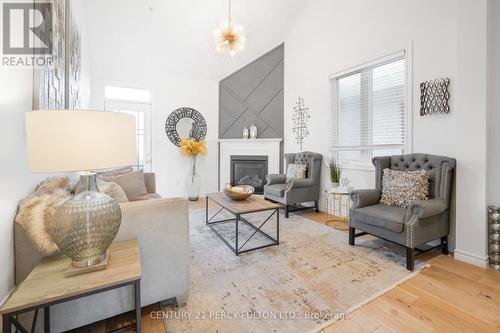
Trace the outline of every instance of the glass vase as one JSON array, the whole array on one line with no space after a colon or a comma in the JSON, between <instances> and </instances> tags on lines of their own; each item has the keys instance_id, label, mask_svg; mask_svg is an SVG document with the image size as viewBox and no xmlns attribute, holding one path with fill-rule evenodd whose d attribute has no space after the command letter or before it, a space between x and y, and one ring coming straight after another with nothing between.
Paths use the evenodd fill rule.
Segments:
<instances>
[{"instance_id":1,"label":"glass vase","mask_svg":"<svg viewBox=\"0 0 500 333\"><path fill-rule=\"evenodd\" d=\"M197 157L195 154L192 158L192 167L188 175L187 182L187 187L188 199L191 201L196 201L199 199L201 184L201 180L200 176L197 171L196 164Z\"/></svg>"}]
</instances>

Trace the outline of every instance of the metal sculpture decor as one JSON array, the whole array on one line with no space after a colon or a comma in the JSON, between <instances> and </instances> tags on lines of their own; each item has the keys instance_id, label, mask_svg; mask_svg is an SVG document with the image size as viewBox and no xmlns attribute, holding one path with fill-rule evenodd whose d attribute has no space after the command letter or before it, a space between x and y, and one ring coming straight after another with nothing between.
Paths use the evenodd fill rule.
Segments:
<instances>
[{"instance_id":1,"label":"metal sculpture decor","mask_svg":"<svg viewBox=\"0 0 500 333\"><path fill-rule=\"evenodd\" d=\"M195 109L187 107L183 107L173 111L169 116L165 124L165 130L168 137L174 145L179 146L182 139L194 139L197 141L204 140L207 133L207 124L203 116Z\"/></svg>"},{"instance_id":2,"label":"metal sculpture decor","mask_svg":"<svg viewBox=\"0 0 500 333\"><path fill-rule=\"evenodd\" d=\"M420 83L421 97L421 105L420 112L421 116L441 113L442 114L448 114L450 110L449 104L450 94L448 90L450 82L450 78L442 78L424 82Z\"/></svg>"},{"instance_id":3,"label":"metal sculpture decor","mask_svg":"<svg viewBox=\"0 0 500 333\"><path fill-rule=\"evenodd\" d=\"M309 131L307 127L307 124L310 118L309 108L305 106L303 98L299 97L294 108L294 113L292 119L294 123L292 129L295 134L296 141L299 146L301 151L303 148L303 143L305 138L309 135Z\"/></svg>"}]
</instances>

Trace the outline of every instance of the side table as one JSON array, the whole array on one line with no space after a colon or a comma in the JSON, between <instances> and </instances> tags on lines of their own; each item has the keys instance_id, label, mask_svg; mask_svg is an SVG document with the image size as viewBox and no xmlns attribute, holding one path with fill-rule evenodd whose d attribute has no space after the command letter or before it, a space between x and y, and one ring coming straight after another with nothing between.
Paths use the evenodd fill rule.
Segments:
<instances>
[{"instance_id":1,"label":"side table","mask_svg":"<svg viewBox=\"0 0 500 333\"><path fill-rule=\"evenodd\" d=\"M333 222L338 222L333 226L337 229L346 230L349 228L347 226L343 226L348 219L349 210L351 205L351 201L350 196L348 191L325 190L325 201L327 213L334 216L333 220L327 217L325 224L327 225Z\"/></svg>"},{"instance_id":2,"label":"side table","mask_svg":"<svg viewBox=\"0 0 500 333\"><path fill-rule=\"evenodd\" d=\"M3 333L12 333L12 325L20 332L29 332L17 320L14 316L26 312L35 311L34 326L39 309L43 309L44 321L44 332L50 332L50 306L114 289L133 285L135 292L135 302L136 320L135 324L136 332L141 332L141 311L140 282L142 274L138 242L135 240L117 243L113 243L109 249L110 256L107 269L70 277L64 277L65 272L71 261L68 257L61 255L45 258L41 263L37 265L24 281L20 284L0 310L2 316L3 328Z\"/></svg>"}]
</instances>

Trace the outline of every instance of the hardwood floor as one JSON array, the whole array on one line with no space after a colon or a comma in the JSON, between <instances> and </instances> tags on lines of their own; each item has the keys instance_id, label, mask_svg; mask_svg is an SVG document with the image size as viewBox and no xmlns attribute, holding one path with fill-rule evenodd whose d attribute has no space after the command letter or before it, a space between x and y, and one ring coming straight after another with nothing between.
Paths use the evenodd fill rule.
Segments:
<instances>
[{"instance_id":1,"label":"hardwood floor","mask_svg":"<svg viewBox=\"0 0 500 333\"><path fill-rule=\"evenodd\" d=\"M443 256L437 251L427 253L425 259L431 264L430 268L425 269L414 277L383 295L353 312L348 319L341 320L324 329L321 333L352 332L390 332L394 333L405 332L500 332L500 273L490 269L484 269L455 260L450 256ZM100 333L128 325L133 319L133 313L128 313L77 331L79 332ZM160 310L157 304L142 309L143 333L167 332L162 320L151 319L149 313ZM333 217L323 213L305 211L297 213L318 223L324 224L339 230L347 230L346 222L325 223ZM190 203L191 208L204 208L205 201L200 199L198 202Z\"/></svg>"}]
</instances>

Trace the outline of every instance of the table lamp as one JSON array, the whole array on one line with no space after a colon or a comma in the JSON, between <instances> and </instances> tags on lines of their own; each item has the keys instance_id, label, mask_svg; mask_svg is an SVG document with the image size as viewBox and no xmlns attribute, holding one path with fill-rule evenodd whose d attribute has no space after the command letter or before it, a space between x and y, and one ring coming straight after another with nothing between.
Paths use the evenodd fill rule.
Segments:
<instances>
[{"instance_id":1,"label":"table lamp","mask_svg":"<svg viewBox=\"0 0 500 333\"><path fill-rule=\"evenodd\" d=\"M100 192L97 186L95 170L134 165L136 158L136 133L135 118L130 115L115 112L91 111L49 110L51 111L35 111L26 113L26 133L29 170L36 173L71 172L82 172L73 197L64 202L54 213L49 232L60 251L72 259L72 266L80 268L93 266L102 262L106 257L106 252L117 234L121 221L121 209L117 202L110 197Z\"/></svg>"}]
</instances>

